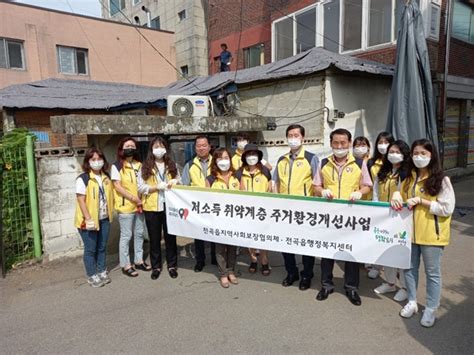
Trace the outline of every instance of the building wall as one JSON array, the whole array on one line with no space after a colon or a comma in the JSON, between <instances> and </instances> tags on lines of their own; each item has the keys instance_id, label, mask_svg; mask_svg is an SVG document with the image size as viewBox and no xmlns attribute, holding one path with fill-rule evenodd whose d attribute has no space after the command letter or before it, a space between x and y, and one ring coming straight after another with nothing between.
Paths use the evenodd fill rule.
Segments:
<instances>
[{"instance_id":1,"label":"building wall","mask_svg":"<svg viewBox=\"0 0 474 355\"><path fill-rule=\"evenodd\" d=\"M165 86L176 79L175 73L169 66L139 34L133 26L129 26L83 16L78 16L51 10L13 3L0 2L0 37L24 41L24 49L26 66L25 70L4 69L0 68L0 88L15 84L40 80L52 77L58 78L77 79L116 82L155 86ZM72 75L59 73L57 54L57 45L88 49L89 75ZM175 64L175 37L172 33L148 29L142 29L143 33L148 39L171 63Z\"/></svg>"},{"instance_id":2,"label":"building wall","mask_svg":"<svg viewBox=\"0 0 474 355\"><path fill-rule=\"evenodd\" d=\"M131 0L126 2L126 8L122 10L123 14L119 12L113 16L110 16L108 1L104 1L106 7L102 6L102 14L103 18L109 19L126 23L135 22L135 17L139 17L139 22L143 25L147 23L147 15L142 9L142 5L150 10L151 16L151 20L160 16L160 29L175 32L176 62L176 67L179 69L184 66L188 66L189 76L204 76L208 74L208 51L207 28L207 0L179 0L167 1L143 0L134 6ZM187 18L182 21L179 20L178 13L183 10L186 10ZM182 78L174 72L176 80Z\"/></svg>"}]
</instances>

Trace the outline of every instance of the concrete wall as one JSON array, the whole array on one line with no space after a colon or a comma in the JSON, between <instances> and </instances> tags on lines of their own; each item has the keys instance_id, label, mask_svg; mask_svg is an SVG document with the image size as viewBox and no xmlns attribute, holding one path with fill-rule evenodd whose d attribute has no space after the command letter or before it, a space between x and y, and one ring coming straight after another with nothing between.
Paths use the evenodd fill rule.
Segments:
<instances>
[{"instance_id":1,"label":"concrete wall","mask_svg":"<svg viewBox=\"0 0 474 355\"><path fill-rule=\"evenodd\" d=\"M14 3L0 2L0 37L23 41L26 70L0 69L0 88L15 84L29 82L53 77L57 78L78 79L128 83L155 86L165 86L176 79L175 72L140 35L133 26L81 16ZM72 75L58 73L57 45L88 49L88 60L89 70L88 75ZM174 34L145 28L141 31L147 38L171 63L175 63Z\"/></svg>"}]
</instances>

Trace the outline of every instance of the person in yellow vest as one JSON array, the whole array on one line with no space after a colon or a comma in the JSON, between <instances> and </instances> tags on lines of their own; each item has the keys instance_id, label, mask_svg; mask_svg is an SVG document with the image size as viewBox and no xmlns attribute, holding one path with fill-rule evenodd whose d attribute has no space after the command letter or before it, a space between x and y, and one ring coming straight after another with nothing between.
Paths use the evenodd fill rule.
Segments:
<instances>
[{"instance_id":1,"label":"person in yellow vest","mask_svg":"<svg viewBox=\"0 0 474 355\"><path fill-rule=\"evenodd\" d=\"M93 287L100 287L111 282L106 269L106 262L107 244L113 213L113 186L106 172L109 166L103 152L97 148L93 147L88 149L84 157L82 166L83 172L76 180L76 195L77 197L75 219L75 225L83 241L84 247L83 260L89 285Z\"/></svg>"},{"instance_id":2,"label":"person in yellow vest","mask_svg":"<svg viewBox=\"0 0 474 355\"><path fill-rule=\"evenodd\" d=\"M383 164L379 172L374 181L373 196L373 201L391 202L392 200L397 201L401 204L403 203L400 191L403 182L408 175L410 170L410 147L402 140L397 140L389 145L387 154L383 160ZM403 270L387 266L383 267L385 280L381 285L374 289L374 293L383 294L392 292L396 292L393 298L396 302L401 302L407 299L407 291L403 274ZM397 275L399 275L400 287L397 292Z\"/></svg>"},{"instance_id":3,"label":"person in yellow vest","mask_svg":"<svg viewBox=\"0 0 474 355\"><path fill-rule=\"evenodd\" d=\"M171 278L178 278L177 267L177 247L176 236L168 233L166 214L165 197L165 190L179 182L179 176L176 164L170 157L168 143L163 137L157 136L150 142L146 159L143 163L138 178L138 191L142 195L143 209L150 240L150 258L152 270L151 275L151 280L156 280L160 276L162 269L161 237L164 236L166 252L166 259L168 272Z\"/></svg>"},{"instance_id":4,"label":"person in yellow vest","mask_svg":"<svg viewBox=\"0 0 474 355\"><path fill-rule=\"evenodd\" d=\"M259 192L272 192L271 179L271 173L268 168L264 166L262 162L263 156L263 152L254 144L247 144L241 156L242 166L235 174L240 183L240 189L244 191ZM256 273L258 266L258 257L260 257L261 263L261 271L262 275L266 276L270 275L271 271L269 263L267 250L258 250L250 248L249 252L251 260L249 268L249 273Z\"/></svg>"},{"instance_id":5,"label":"person in yellow vest","mask_svg":"<svg viewBox=\"0 0 474 355\"><path fill-rule=\"evenodd\" d=\"M242 157L245 147L249 142L249 135L245 133L239 133L236 137L236 142L237 148L234 155L232 157L232 166L234 170L234 171L238 171L242 166L242 161L243 163ZM262 159L261 162L267 169L271 171L273 169L272 168L271 164L264 159Z\"/></svg>"},{"instance_id":6,"label":"person in yellow vest","mask_svg":"<svg viewBox=\"0 0 474 355\"><path fill-rule=\"evenodd\" d=\"M149 272L152 268L143 261L143 246L145 225L141 199L138 189L137 179L141 166L137 146L137 142L131 137L125 137L119 143L117 153L117 161L112 165L111 172L111 178L114 184L115 190L115 210L117 210L120 227L119 256L122 273L130 277L134 277L138 276L136 269ZM134 265L131 264L129 253L129 245L133 235L134 241Z\"/></svg>"},{"instance_id":7,"label":"person in yellow vest","mask_svg":"<svg viewBox=\"0 0 474 355\"><path fill-rule=\"evenodd\" d=\"M369 160L370 154L370 143L369 141L366 137L360 136L356 138L355 138L353 142L353 149L352 151L355 158L361 159L367 161Z\"/></svg>"},{"instance_id":8,"label":"person in yellow vest","mask_svg":"<svg viewBox=\"0 0 474 355\"><path fill-rule=\"evenodd\" d=\"M451 216L455 207L455 195L449 177L445 176L441 167L439 156L432 142L426 139L421 139L414 141L411 148L412 166L411 175L406 178L402 186L402 195L406 200L408 207L413 210L414 233L412 238L411 259L411 268L405 271L405 277L408 294L408 302L400 312L400 317L409 318L418 312L417 297L417 290L421 257L423 258L426 280L426 305L420 322L423 327L432 327L435 322L435 315L440 302L441 290L441 259L445 246L449 245L450 235Z\"/></svg>"},{"instance_id":9,"label":"person in yellow vest","mask_svg":"<svg viewBox=\"0 0 474 355\"><path fill-rule=\"evenodd\" d=\"M322 160L313 182L314 186L315 195L321 197L328 199L336 198L353 201L360 200L363 195L367 194L371 191L372 183L366 162L360 159L354 158L350 151L352 136L348 130L340 128L333 131L330 135L330 142L333 153L331 156ZM361 305L361 300L358 293L359 281L359 264L354 262L345 262L344 277L344 286L346 291L346 295L352 304L357 306ZM321 258L322 288L315 298L319 301L327 299L334 289L333 276L334 259Z\"/></svg>"},{"instance_id":10,"label":"person in yellow vest","mask_svg":"<svg viewBox=\"0 0 474 355\"><path fill-rule=\"evenodd\" d=\"M279 158L275 169L273 178L274 184L274 189L275 193L304 196L312 196L313 191L312 184L312 180L316 172L319 161L316 155L305 150L303 146L303 142L305 134L305 128L297 123L287 126L286 135L290 151ZM292 285L295 281L299 280L299 275L295 255L288 253L282 253L284 260L287 276L282 282L282 286L287 287ZM313 271L315 259L311 256L302 256L303 265L302 278L299 285L299 289L303 291L309 289L312 279L314 275Z\"/></svg>"},{"instance_id":11,"label":"person in yellow vest","mask_svg":"<svg viewBox=\"0 0 474 355\"><path fill-rule=\"evenodd\" d=\"M212 156L210 155L211 147L208 137L203 135L201 135L196 137L195 142L195 147L196 157L186 163L183 169L181 181L183 185L195 186L204 188L206 185L206 177L210 175L210 169L212 161ZM195 254L196 264L194 268L194 272L201 272L205 265L205 241L195 239L194 243L195 247ZM215 243L211 243L211 264L217 265L215 247Z\"/></svg>"},{"instance_id":12,"label":"person in yellow vest","mask_svg":"<svg viewBox=\"0 0 474 355\"><path fill-rule=\"evenodd\" d=\"M205 180L206 187L214 189L239 190L240 188L240 183L234 175L234 171L231 165L230 153L224 148L219 148L213 153L210 170L210 174ZM220 244L216 244L216 255L220 278L220 285L224 288L229 288L229 282L233 284L238 284L238 280L235 274L236 256L236 246Z\"/></svg>"},{"instance_id":13,"label":"person in yellow vest","mask_svg":"<svg viewBox=\"0 0 474 355\"><path fill-rule=\"evenodd\" d=\"M370 174L373 183L382 166L384 157L386 156L388 147L390 144L394 142L394 138L391 133L387 132L380 132L376 138L374 150L372 158L369 159L367 163ZM380 274L380 267L375 265L366 265L367 272L367 276L372 279L376 279ZM372 193L368 193L364 199L369 200L373 199Z\"/></svg>"}]
</instances>

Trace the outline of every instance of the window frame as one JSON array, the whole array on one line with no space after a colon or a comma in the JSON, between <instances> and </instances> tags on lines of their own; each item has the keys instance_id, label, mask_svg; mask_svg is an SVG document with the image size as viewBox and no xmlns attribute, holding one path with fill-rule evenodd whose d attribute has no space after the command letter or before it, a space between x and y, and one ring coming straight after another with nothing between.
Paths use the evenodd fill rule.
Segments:
<instances>
[{"instance_id":1,"label":"window frame","mask_svg":"<svg viewBox=\"0 0 474 355\"><path fill-rule=\"evenodd\" d=\"M132 0L132 6L135 6L141 3L143 1L141 0Z\"/></svg>"},{"instance_id":2,"label":"window frame","mask_svg":"<svg viewBox=\"0 0 474 355\"><path fill-rule=\"evenodd\" d=\"M73 47L69 46L59 45L60 44L56 45L57 50L58 72L58 73L63 75L80 76L90 76L90 69L88 61L89 58L88 53L88 49L86 48ZM66 48L71 49L73 50L74 72L74 73L67 72L63 72L61 66L61 48ZM78 52L82 52L84 53L85 63L85 67L86 73L79 73L78 70L78 59L77 54Z\"/></svg>"},{"instance_id":3,"label":"window frame","mask_svg":"<svg viewBox=\"0 0 474 355\"><path fill-rule=\"evenodd\" d=\"M118 10L116 10L116 12L112 14L112 1L114 0L108 0L109 10L109 16L112 17L118 14L123 10L126 9L127 5L125 0L117 0L119 1L119 5L120 9ZM133 1L135 0L131 0ZM123 4L123 8L122 6Z\"/></svg>"},{"instance_id":4,"label":"window frame","mask_svg":"<svg viewBox=\"0 0 474 355\"><path fill-rule=\"evenodd\" d=\"M265 48L264 43L257 43L257 44L243 48L244 60L244 68L251 68L263 65L264 64L264 60ZM250 51L253 49L257 49L260 51L259 54L259 64L255 66L247 66L247 65L250 61L250 60L246 58L250 56Z\"/></svg>"},{"instance_id":5,"label":"window frame","mask_svg":"<svg viewBox=\"0 0 474 355\"><path fill-rule=\"evenodd\" d=\"M14 39L2 37L0 37L0 42L1 40L4 44L4 50L6 67L4 68L0 67L0 69L16 70L21 71L27 71L26 60L24 45L24 40ZM20 50L22 66L21 68L15 67L11 67L10 64L10 57L8 47L8 43L20 44Z\"/></svg>"},{"instance_id":6,"label":"window frame","mask_svg":"<svg viewBox=\"0 0 474 355\"><path fill-rule=\"evenodd\" d=\"M470 37L470 33L469 31L468 37L467 39L462 37L455 36L454 33L455 32L452 32L451 37L468 44L474 45L474 40L472 43L469 38ZM471 10L471 20L474 13L474 7L472 7ZM454 5L456 2L456 0L454 0L453 4L453 8L454 10ZM471 24L470 22L470 26L473 26L474 26L474 24ZM470 32L471 31L471 27L469 29ZM454 20L454 15L453 17L453 22ZM468 6L470 5L465 5ZM462 1L461 3L463 3Z\"/></svg>"}]
</instances>

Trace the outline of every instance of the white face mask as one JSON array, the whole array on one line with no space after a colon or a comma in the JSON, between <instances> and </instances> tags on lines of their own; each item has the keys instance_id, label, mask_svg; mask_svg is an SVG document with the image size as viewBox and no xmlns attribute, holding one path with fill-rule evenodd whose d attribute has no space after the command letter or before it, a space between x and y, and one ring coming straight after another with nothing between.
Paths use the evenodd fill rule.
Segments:
<instances>
[{"instance_id":1,"label":"white face mask","mask_svg":"<svg viewBox=\"0 0 474 355\"><path fill-rule=\"evenodd\" d=\"M345 149L341 148L342 149L333 149L333 153L335 157L339 158L343 158L347 156L349 152L349 149Z\"/></svg>"},{"instance_id":2,"label":"white face mask","mask_svg":"<svg viewBox=\"0 0 474 355\"><path fill-rule=\"evenodd\" d=\"M377 148L380 154L384 155L388 152L387 151L389 144L379 144L378 143Z\"/></svg>"},{"instance_id":3,"label":"white face mask","mask_svg":"<svg viewBox=\"0 0 474 355\"><path fill-rule=\"evenodd\" d=\"M224 160L219 160L217 163L217 165L221 171L225 172L229 170L230 168L230 160L226 159Z\"/></svg>"},{"instance_id":4,"label":"white face mask","mask_svg":"<svg viewBox=\"0 0 474 355\"><path fill-rule=\"evenodd\" d=\"M353 153L355 157L360 159L365 157L368 152L368 147L366 146L361 146L357 147L354 147L353 149Z\"/></svg>"},{"instance_id":5,"label":"white face mask","mask_svg":"<svg viewBox=\"0 0 474 355\"><path fill-rule=\"evenodd\" d=\"M289 147L293 149L295 148L299 148L301 146L302 142L300 138L288 138L288 143Z\"/></svg>"},{"instance_id":6,"label":"white face mask","mask_svg":"<svg viewBox=\"0 0 474 355\"><path fill-rule=\"evenodd\" d=\"M249 143L245 140L237 142L237 148L240 150L244 150L245 146Z\"/></svg>"},{"instance_id":7,"label":"white face mask","mask_svg":"<svg viewBox=\"0 0 474 355\"><path fill-rule=\"evenodd\" d=\"M102 160L94 161L90 160L89 162L90 166L93 170L101 170L104 165L104 161Z\"/></svg>"},{"instance_id":8,"label":"white face mask","mask_svg":"<svg viewBox=\"0 0 474 355\"><path fill-rule=\"evenodd\" d=\"M258 156L252 155L246 157L246 161L249 166L254 166L258 163L259 159Z\"/></svg>"},{"instance_id":9,"label":"white face mask","mask_svg":"<svg viewBox=\"0 0 474 355\"><path fill-rule=\"evenodd\" d=\"M153 155L157 158L162 158L166 153L167 152L165 148L159 147L153 149Z\"/></svg>"},{"instance_id":10,"label":"white face mask","mask_svg":"<svg viewBox=\"0 0 474 355\"><path fill-rule=\"evenodd\" d=\"M403 154L397 153L388 153L387 158L390 163L395 164L401 163L404 159Z\"/></svg>"},{"instance_id":11,"label":"white face mask","mask_svg":"<svg viewBox=\"0 0 474 355\"><path fill-rule=\"evenodd\" d=\"M422 155L417 155L412 157L414 165L418 168L424 168L428 166L431 160L431 157L421 156Z\"/></svg>"}]
</instances>

